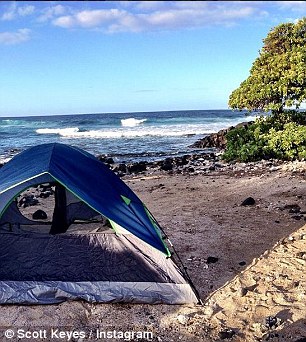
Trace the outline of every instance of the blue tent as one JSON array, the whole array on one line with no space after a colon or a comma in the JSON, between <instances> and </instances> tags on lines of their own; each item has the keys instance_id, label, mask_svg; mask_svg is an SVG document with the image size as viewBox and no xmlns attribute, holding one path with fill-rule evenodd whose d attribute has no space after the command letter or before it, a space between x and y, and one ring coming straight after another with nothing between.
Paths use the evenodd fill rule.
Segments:
<instances>
[{"instance_id":1,"label":"blue tent","mask_svg":"<svg viewBox=\"0 0 306 342\"><path fill-rule=\"evenodd\" d=\"M95 302L167 303L171 304L194 303L198 301L194 292L183 274L173 261L169 250L163 241L160 227L147 208L129 187L106 166L88 153L77 148L57 143L34 146L19 154L0 169L0 303L48 304L61 302L68 299L80 299ZM38 221L29 217L29 213L23 212L18 198L24 196L25 190L37 191L42 186L48 186L55 191L47 206L54 202L54 208L51 222Z\"/></svg>"},{"instance_id":2,"label":"blue tent","mask_svg":"<svg viewBox=\"0 0 306 342\"><path fill-rule=\"evenodd\" d=\"M92 155L78 148L58 143L52 143L35 146L17 155L0 169L0 218L11 202L24 190L34 185L52 181L56 181L61 184L68 190L94 210L127 230L147 243L168 255L171 254L162 239L158 225L144 204L126 184L105 165Z\"/></svg>"}]
</instances>

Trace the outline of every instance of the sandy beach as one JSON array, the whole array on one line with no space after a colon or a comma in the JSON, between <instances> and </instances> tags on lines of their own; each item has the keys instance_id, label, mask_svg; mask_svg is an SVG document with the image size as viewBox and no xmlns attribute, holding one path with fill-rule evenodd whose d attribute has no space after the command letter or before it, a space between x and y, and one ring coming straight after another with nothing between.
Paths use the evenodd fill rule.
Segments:
<instances>
[{"instance_id":1,"label":"sandy beach","mask_svg":"<svg viewBox=\"0 0 306 342\"><path fill-rule=\"evenodd\" d=\"M121 304L92 304L80 301L68 302L56 305L32 306L2 305L1 310L0 325L2 329L26 327L32 329L59 328L65 330L85 330L88 337L71 339L71 341L89 341L98 339L88 334L96 329L114 331L153 331L153 341L205 341L209 342L225 340L236 341L306 341L306 229L305 225L306 193L305 163L300 163L297 170L296 164L289 164L273 169L266 169L255 172L245 171L213 171L206 174L172 174L161 172L150 175L139 175L124 177L125 181L147 205L175 246L203 300L204 305L143 305ZM255 204L244 206L240 204L248 197L255 199ZM146 340L134 338L125 340L142 341ZM115 342L121 339L106 339Z\"/></svg>"}]
</instances>

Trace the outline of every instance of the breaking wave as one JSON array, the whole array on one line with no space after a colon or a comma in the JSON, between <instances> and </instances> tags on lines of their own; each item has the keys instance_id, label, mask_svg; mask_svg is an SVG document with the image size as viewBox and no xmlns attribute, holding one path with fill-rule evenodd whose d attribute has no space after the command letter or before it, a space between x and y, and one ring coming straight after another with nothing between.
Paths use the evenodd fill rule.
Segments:
<instances>
[{"instance_id":1,"label":"breaking wave","mask_svg":"<svg viewBox=\"0 0 306 342\"><path fill-rule=\"evenodd\" d=\"M68 138L101 138L108 139L129 138L133 138L149 136L183 136L201 134L198 126L192 127L184 127L183 130L181 126L171 129L158 127L147 129L137 129L125 130L121 129L97 130L80 131L78 127L65 128L59 129L47 128L37 129L36 132L38 134L53 134Z\"/></svg>"},{"instance_id":2,"label":"breaking wave","mask_svg":"<svg viewBox=\"0 0 306 342\"><path fill-rule=\"evenodd\" d=\"M68 135L76 133L80 130L79 129L78 127L73 127L69 128L45 128L37 129L36 132L38 134L56 134L65 136Z\"/></svg>"},{"instance_id":3,"label":"breaking wave","mask_svg":"<svg viewBox=\"0 0 306 342\"><path fill-rule=\"evenodd\" d=\"M146 119L138 119L132 118L128 118L126 119L121 119L121 125L125 127L134 127L139 125L148 120Z\"/></svg>"},{"instance_id":4,"label":"breaking wave","mask_svg":"<svg viewBox=\"0 0 306 342\"><path fill-rule=\"evenodd\" d=\"M86 129L77 127L57 128L44 128L36 129L36 134L51 134L66 138L80 139L84 138L109 139L113 139L128 138L128 139L144 137L183 137L207 134L213 133L227 127L227 124L219 122L199 124L180 124L170 125L148 126L138 125L146 119L140 120L133 119L132 121L128 121L129 126L115 128L93 129ZM136 121L137 123L134 127L131 123ZM232 120L231 124L236 124ZM131 119L121 120L121 122L124 121Z\"/></svg>"}]
</instances>

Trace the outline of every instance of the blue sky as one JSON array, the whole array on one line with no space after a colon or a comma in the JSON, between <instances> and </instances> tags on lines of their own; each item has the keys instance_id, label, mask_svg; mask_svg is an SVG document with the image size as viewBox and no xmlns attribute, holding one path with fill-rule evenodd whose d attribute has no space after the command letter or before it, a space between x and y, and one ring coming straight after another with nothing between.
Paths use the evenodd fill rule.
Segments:
<instances>
[{"instance_id":1,"label":"blue sky","mask_svg":"<svg viewBox=\"0 0 306 342\"><path fill-rule=\"evenodd\" d=\"M229 95L248 75L251 66L262 46L262 40L272 28L283 22L293 21L306 15L306 1L107 1L40 1L0 1L0 116L14 116L85 113L126 112L202 109L226 109Z\"/></svg>"}]
</instances>

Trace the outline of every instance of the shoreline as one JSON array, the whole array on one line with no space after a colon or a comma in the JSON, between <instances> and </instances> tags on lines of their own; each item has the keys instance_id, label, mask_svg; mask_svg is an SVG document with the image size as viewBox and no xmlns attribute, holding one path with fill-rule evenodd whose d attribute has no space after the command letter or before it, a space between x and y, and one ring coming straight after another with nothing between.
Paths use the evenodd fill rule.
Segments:
<instances>
[{"instance_id":1,"label":"shoreline","mask_svg":"<svg viewBox=\"0 0 306 342\"><path fill-rule=\"evenodd\" d=\"M203 151L202 153L196 153L186 154L180 157L169 157L152 162L148 161L121 163L116 163L113 158L103 155L98 155L97 159L101 161L109 167L115 174L124 179L128 179L131 177L151 177L161 175L173 175L177 174L188 175L210 175L226 174L238 177L244 174L253 175L259 175L264 172L275 172L280 170L293 172L306 173L306 161L285 161L277 159L263 159L259 161L251 162L236 162L238 161L228 162L222 160L222 151L208 152Z\"/></svg>"}]
</instances>

